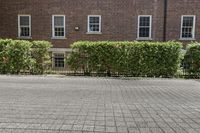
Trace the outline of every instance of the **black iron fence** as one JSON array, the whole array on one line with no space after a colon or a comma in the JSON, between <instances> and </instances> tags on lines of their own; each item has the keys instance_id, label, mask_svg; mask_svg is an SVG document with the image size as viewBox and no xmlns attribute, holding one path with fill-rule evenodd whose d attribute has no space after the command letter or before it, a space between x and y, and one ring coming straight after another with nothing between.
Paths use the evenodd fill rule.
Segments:
<instances>
[{"instance_id":1,"label":"black iron fence","mask_svg":"<svg viewBox=\"0 0 200 133\"><path fill-rule=\"evenodd\" d=\"M85 68L81 69L75 71L71 69L70 68L68 65L66 65L65 59L60 57L58 58L57 56L56 58L52 57L52 62L50 66L45 70L44 74L55 74L71 76L98 76L103 77L107 76L112 77L138 77L138 76L132 74L127 72L126 73L122 72L121 73L117 72L103 71L105 72L99 71L101 72L96 72L90 71L86 69ZM184 63L182 63L179 69L175 75L173 77L172 76L163 76L166 78L171 78L175 77L176 78L195 78L200 79L200 73L196 72L191 70L191 67L190 70L188 64ZM139 77L148 77L147 75L139 75ZM152 77L151 75L150 77Z\"/></svg>"},{"instance_id":2,"label":"black iron fence","mask_svg":"<svg viewBox=\"0 0 200 133\"><path fill-rule=\"evenodd\" d=\"M67 70L59 69L61 70L56 69L53 69L45 71L45 74L55 74L71 76L90 76L107 77L153 77L151 76L143 75L137 76L130 74L119 73L115 72L117 73L101 72L91 72L89 73L82 70L76 71ZM163 76L159 78L178 78L195 79L200 79L200 75L198 74L191 74L186 72L186 70L182 70L181 74L180 72L173 76ZM152 76L155 77L156 79L156 76Z\"/></svg>"}]
</instances>

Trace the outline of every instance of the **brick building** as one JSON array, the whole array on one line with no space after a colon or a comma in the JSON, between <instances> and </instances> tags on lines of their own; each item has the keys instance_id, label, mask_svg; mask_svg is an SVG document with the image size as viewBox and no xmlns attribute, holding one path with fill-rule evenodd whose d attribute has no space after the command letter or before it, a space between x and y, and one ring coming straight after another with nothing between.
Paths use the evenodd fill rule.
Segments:
<instances>
[{"instance_id":1,"label":"brick building","mask_svg":"<svg viewBox=\"0 0 200 133\"><path fill-rule=\"evenodd\" d=\"M53 43L53 48L49 50L51 51L54 57L54 67L64 67L64 55L70 50L69 47L74 41L83 40L115 40L123 41L146 40L157 41L178 40L186 42L191 41L200 41L200 7L200 0L0 0L0 38L26 39L31 40L47 40Z\"/></svg>"}]
</instances>

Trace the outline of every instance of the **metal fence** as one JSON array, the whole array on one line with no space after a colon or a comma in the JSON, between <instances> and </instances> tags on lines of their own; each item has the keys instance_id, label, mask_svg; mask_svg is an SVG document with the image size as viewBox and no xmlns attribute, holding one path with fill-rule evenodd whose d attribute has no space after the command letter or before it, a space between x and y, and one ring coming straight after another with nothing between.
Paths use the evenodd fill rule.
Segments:
<instances>
[{"instance_id":1,"label":"metal fence","mask_svg":"<svg viewBox=\"0 0 200 133\"><path fill-rule=\"evenodd\" d=\"M80 69L76 71L71 70L66 64L64 57L60 56L55 56L57 57L52 57L52 64L50 68L46 70L45 69L45 74L56 74L72 76L99 76L106 77L104 76L117 77L137 77L137 76L130 74L132 73L127 73L111 72L107 71L103 72L92 72L94 71L88 72L87 70L81 69ZM169 78L174 78L172 77L181 78L200 78L200 73L190 73L188 70L188 65L184 63L182 63L180 68L175 76L171 77L167 77ZM149 77L146 75L140 75L140 77ZM164 76L166 77L168 76Z\"/></svg>"},{"instance_id":2,"label":"metal fence","mask_svg":"<svg viewBox=\"0 0 200 133\"><path fill-rule=\"evenodd\" d=\"M66 69L59 69L55 68L57 69L51 68L53 69L47 70L46 69L45 74L55 74L71 76L91 76L106 77L104 76L111 77L137 77L139 76L135 76L129 73L125 73L111 72L113 73L109 72L88 72L83 70L79 70L75 71L65 68ZM200 74L197 74L189 73L187 69L182 68L178 70L177 75L176 73L173 77L171 76L164 76L160 78L182 78L191 79L189 78L196 79L200 79ZM141 75L138 77L149 77L146 75Z\"/></svg>"}]
</instances>

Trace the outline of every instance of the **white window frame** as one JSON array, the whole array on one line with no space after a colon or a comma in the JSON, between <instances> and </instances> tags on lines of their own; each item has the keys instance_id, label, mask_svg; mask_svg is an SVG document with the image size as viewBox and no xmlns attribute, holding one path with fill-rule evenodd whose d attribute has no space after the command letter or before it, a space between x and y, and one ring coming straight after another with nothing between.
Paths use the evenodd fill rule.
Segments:
<instances>
[{"instance_id":1,"label":"white window frame","mask_svg":"<svg viewBox=\"0 0 200 133\"><path fill-rule=\"evenodd\" d=\"M138 25L137 36L137 40L152 40L152 15L138 15ZM149 37L140 37L140 18L142 17L149 17L150 19L150 26L149 29L150 27L149 31L150 29L149 33Z\"/></svg>"},{"instance_id":2,"label":"white window frame","mask_svg":"<svg viewBox=\"0 0 200 133\"><path fill-rule=\"evenodd\" d=\"M101 19L101 15L88 15L87 22L87 33L90 34L101 34L101 21L102 23ZM99 17L99 31L90 31L90 17Z\"/></svg>"},{"instance_id":3,"label":"white window frame","mask_svg":"<svg viewBox=\"0 0 200 133\"><path fill-rule=\"evenodd\" d=\"M20 14L19 16L18 14L18 37L21 38L31 38L32 34L31 36L31 15ZM29 17L29 27L28 25L29 29L29 36L21 36L21 27L27 27L25 26L21 26L20 23L20 18L23 17Z\"/></svg>"},{"instance_id":4,"label":"white window frame","mask_svg":"<svg viewBox=\"0 0 200 133\"><path fill-rule=\"evenodd\" d=\"M195 40L195 33L196 19L196 15L182 15L181 18L181 29L180 34L181 32L180 36L180 40ZM182 34L183 30L182 32L183 25L183 21L184 17L193 17L193 21L194 19L193 23L192 36L191 38L186 38L182 37Z\"/></svg>"},{"instance_id":5,"label":"white window frame","mask_svg":"<svg viewBox=\"0 0 200 133\"><path fill-rule=\"evenodd\" d=\"M59 52L52 52L52 58L53 56L52 64L52 68L57 69L65 69L66 67L66 61L65 63L66 53L65 52L61 52L57 51ZM54 55L56 54L64 54L64 67L55 67L55 56Z\"/></svg>"},{"instance_id":6,"label":"white window frame","mask_svg":"<svg viewBox=\"0 0 200 133\"><path fill-rule=\"evenodd\" d=\"M66 23L65 16L66 15L52 15L52 39L65 39L66 33L66 26L65 21ZM64 32L64 36L55 36L55 25L54 24L55 20L54 22L55 17L63 17L64 19L64 26L63 24Z\"/></svg>"}]
</instances>

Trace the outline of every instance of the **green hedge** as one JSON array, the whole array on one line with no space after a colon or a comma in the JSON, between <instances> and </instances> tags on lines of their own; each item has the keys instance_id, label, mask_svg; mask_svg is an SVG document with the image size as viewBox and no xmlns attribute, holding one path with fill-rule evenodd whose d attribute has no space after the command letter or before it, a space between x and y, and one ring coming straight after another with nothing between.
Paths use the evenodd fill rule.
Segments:
<instances>
[{"instance_id":1,"label":"green hedge","mask_svg":"<svg viewBox=\"0 0 200 133\"><path fill-rule=\"evenodd\" d=\"M35 61L33 68L31 71L31 73L36 74L43 74L46 68L47 70L48 68L51 64L51 62L48 50L52 45L47 41L33 41L32 44L31 51L31 55L32 57Z\"/></svg>"},{"instance_id":2,"label":"green hedge","mask_svg":"<svg viewBox=\"0 0 200 133\"><path fill-rule=\"evenodd\" d=\"M181 43L177 42L107 42L109 41L97 42L82 41L78 42L75 42L72 46L73 51L70 55L67 60L70 67L75 71L82 69L85 73L90 74L91 72L102 73L106 73L109 75L118 73L118 74L134 76L150 76L148 77L157 76L155 77L163 76L167 77L169 76L173 76L176 72L179 66L180 60Z\"/></svg>"},{"instance_id":3,"label":"green hedge","mask_svg":"<svg viewBox=\"0 0 200 133\"><path fill-rule=\"evenodd\" d=\"M3 74L19 74L20 72L24 72L28 71L32 73L33 74L39 74L43 73L44 69L45 68L41 65L45 64L45 60L44 59L47 55L47 49L52 45L48 42L44 41L33 41L33 42L21 40L1 39L0 40L0 73Z\"/></svg>"},{"instance_id":4,"label":"green hedge","mask_svg":"<svg viewBox=\"0 0 200 133\"><path fill-rule=\"evenodd\" d=\"M199 77L200 75L200 43L193 43L188 45L186 53L184 58L184 62L186 66L185 65L186 69L185 67L187 73L191 76Z\"/></svg>"}]
</instances>

